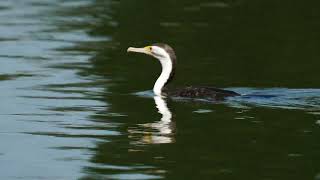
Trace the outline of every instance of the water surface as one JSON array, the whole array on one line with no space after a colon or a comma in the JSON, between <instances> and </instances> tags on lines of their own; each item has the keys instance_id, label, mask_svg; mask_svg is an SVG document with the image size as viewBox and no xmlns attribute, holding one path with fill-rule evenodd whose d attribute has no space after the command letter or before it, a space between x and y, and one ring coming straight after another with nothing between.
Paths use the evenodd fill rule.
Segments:
<instances>
[{"instance_id":1,"label":"water surface","mask_svg":"<svg viewBox=\"0 0 320 180\"><path fill-rule=\"evenodd\" d=\"M88 0L71 1L53 0L13 0L0 2L0 179L7 179L294 179L320 179L320 173L320 88L319 33L319 3L264 1L196 1L168 0L153 2L148 1ZM160 71L160 63L148 56L125 53L128 46L144 46L156 42L165 42L174 47L178 58L177 75L172 86L199 85L209 85L231 89L244 95L219 102L210 102L203 100L164 99L152 96L151 88Z\"/></svg>"}]
</instances>

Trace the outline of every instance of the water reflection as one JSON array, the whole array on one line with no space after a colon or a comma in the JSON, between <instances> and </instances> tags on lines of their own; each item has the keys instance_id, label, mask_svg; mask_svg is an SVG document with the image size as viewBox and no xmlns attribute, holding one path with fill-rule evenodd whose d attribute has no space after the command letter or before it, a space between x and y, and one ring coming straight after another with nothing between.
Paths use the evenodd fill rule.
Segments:
<instances>
[{"instance_id":1,"label":"water reflection","mask_svg":"<svg viewBox=\"0 0 320 180\"><path fill-rule=\"evenodd\" d=\"M175 47L179 55L179 72L174 85L213 83L223 87L270 87L274 86L319 88L319 56L317 34L314 30L318 22L316 5L298 3L288 7L286 2L279 2L275 5L251 1L234 1L210 2L202 0L192 3L180 0L174 1L165 0L156 3L157 8L145 0L133 2L114 0L101 1L97 0L63 1L59 0L1 1L0 48L0 96L1 122L0 179L78 179L150 179L154 178L179 179L205 179L209 177L219 179L260 178L289 179L309 179L319 172L319 136L319 90L304 91L280 90L283 95L268 99L258 98L235 99L227 104L202 104L174 102L158 97L151 99L136 97L127 94L150 87L157 73L158 65L152 61L145 61L123 58L123 46L147 44L164 40ZM306 109L312 113L304 113L297 109ZM179 134L177 133L176 122L179 122ZM315 7L314 11L309 11L308 6ZM242 89L252 93L253 89ZM250 111L244 111L245 107L250 107ZM147 67L141 72L141 67Z\"/></svg>"},{"instance_id":2,"label":"water reflection","mask_svg":"<svg viewBox=\"0 0 320 180\"><path fill-rule=\"evenodd\" d=\"M242 94L243 96L235 97L226 103L232 107L244 108L253 107L263 107L276 108L304 110L309 112L320 111L320 89L298 89L276 88L266 88L262 89L252 88L233 88L231 89Z\"/></svg>"},{"instance_id":3,"label":"water reflection","mask_svg":"<svg viewBox=\"0 0 320 180\"><path fill-rule=\"evenodd\" d=\"M159 131L157 132L159 133L155 133L150 137L152 138L148 138L149 141L144 141L146 142L154 144L166 143L170 143L174 142L174 137L172 137L172 135L174 131L174 124L172 121L172 114L170 110L167 106L166 100L159 96L155 96L154 99L158 111L162 116L160 121L148 124L145 124Z\"/></svg>"},{"instance_id":4,"label":"water reflection","mask_svg":"<svg viewBox=\"0 0 320 180\"><path fill-rule=\"evenodd\" d=\"M142 136L137 142L133 142L134 144L138 143L139 144L156 144L171 143L175 142L174 134L175 130L175 124L172 120L173 115L167 105L166 99L160 96L155 96L153 97L156 107L161 115L161 119L154 122L139 124L140 127L139 130L130 129L129 132L131 135L134 134L142 134ZM135 137L134 135L130 137Z\"/></svg>"}]
</instances>

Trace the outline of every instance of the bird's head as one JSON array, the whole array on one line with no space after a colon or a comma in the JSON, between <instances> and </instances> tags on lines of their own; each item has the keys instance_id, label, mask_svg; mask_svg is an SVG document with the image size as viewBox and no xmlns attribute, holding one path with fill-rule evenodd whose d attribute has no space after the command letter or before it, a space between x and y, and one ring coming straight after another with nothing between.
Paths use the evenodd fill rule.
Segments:
<instances>
[{"instance_id":1,"label":"bird's head","mask_svg":"<svg viewBox=\"0 0 320 180\"><path fill-rule=\"evenodd\" d=\"M142 53L152 56L160 61L162 64L169 60L171 60L173 64L175 64L176 58L175 52L174 51L169 45L160 43L155 43L157 44L153 44L153 45L140 48L130 47L127 50L127 52L131 52Z\"/></svg>"}]
</instances>

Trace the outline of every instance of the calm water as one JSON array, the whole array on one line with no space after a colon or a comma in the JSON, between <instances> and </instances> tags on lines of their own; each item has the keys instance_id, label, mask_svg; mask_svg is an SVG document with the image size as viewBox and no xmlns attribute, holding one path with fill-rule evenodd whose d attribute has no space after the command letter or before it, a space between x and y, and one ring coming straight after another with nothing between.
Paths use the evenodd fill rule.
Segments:
<instances>
[{"instance_id":1,"label":"calm water","mask_svg":"<svg viewBox=\"0 0 320 180\"><path fill-rule=\"evenodd\" d=\"M0 179L193 179L300 179L320 179L320 50L320 18L319 3L306 2L233 0L219 1L193 0L189 1L177 0L150 1L90 0L67 1L61 0L5 0L0 3ZM155 42L166 42L174 47L178 56L178 70L173 86L196 85L210 85L231 89L245 95L222 102L213 102L163 99L153 96L151 90L160 70L160 64L155 60L147 56L126 53L127 46L144 46Z\"/></svg>"}]
</instances>

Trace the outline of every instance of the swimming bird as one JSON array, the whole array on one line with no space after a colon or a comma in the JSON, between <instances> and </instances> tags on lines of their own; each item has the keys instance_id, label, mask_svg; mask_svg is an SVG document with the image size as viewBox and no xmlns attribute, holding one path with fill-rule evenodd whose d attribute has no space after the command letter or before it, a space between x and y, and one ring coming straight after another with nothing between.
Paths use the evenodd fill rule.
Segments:
<instances>
[{"instance_id":1,"label":"swimming bird","mask_svg":"<svg viewBox=\"0 0 320 180\"><path fill-rule=\"evenodd\" d=\"M222 100L227 97L234 96L239 96L240 94L229 90L219 89L214 87L200 86L189 86L184 88L171 90L167 89L166 86L169 82L173 80L175 74L176 64L176 56L173 48L166 44L160 43L156 43L149 46L140 48L130 47L127 50L127 52L131 52L142 53L152 56L160 61L162 67L162 71L155 83L153 89L154 94L158 96L164 96L188 98L201 98L217 100Z\"/></svg>"}]
</instances>

